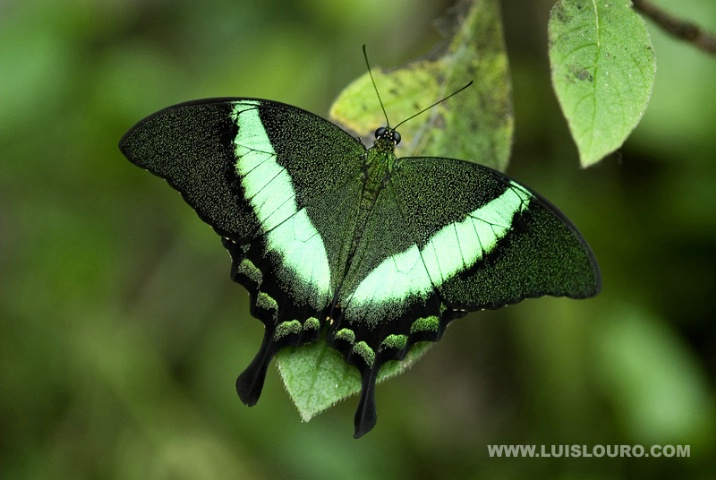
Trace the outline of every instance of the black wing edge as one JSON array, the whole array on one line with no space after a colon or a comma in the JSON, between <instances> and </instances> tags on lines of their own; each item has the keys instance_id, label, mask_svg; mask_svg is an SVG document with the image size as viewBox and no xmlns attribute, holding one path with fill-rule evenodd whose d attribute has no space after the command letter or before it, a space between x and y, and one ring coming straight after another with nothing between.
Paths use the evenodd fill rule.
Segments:
<instances>
[{"instance_id":1,"label":"black wing edge","mask_svg":"<svg viewBox=\"0 0 716 480\"><path fill-rule=\"evenodd\" d=\"M125 148L127 143L127 139L134 131L145 123L167 111L185 107L227 103L242 101L254 101L261 102L263 107L270 107L285 108L300 111L306 114L317 118L327 123L337 126L337 125L314 113L302 108L282 102L253 97L207 97L207 98L191 100L171 105L163 108L145 117L134 125L123 135L118 144L120 151L133 163L135 163L129 155ZM357 143L361 143L359 139L347 132L346 133L350 136L355 139Z\"/></svg>"}]
</instances>

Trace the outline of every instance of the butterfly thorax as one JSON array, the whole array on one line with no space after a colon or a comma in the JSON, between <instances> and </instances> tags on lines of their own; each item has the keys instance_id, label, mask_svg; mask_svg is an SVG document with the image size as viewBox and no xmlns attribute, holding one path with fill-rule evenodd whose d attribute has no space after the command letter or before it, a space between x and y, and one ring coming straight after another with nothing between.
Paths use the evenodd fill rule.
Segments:
<instances>
[{"instance_id":1,"label":"butterfly thorax","mask_svg":"<svg viewBox=\"0 0 716 480\"><path fill-rule=\"evenodd\" d=\"M397 159L394 151L396 143L393 129L382 129L376 130L376 139L374 145L366 151L362 180L363 187L357 213L357 220L349 255L349 261L346 267L346 272L350 265L350 261L359 245L367 221L371 214L380 193L389 181L394 166Z\"/></svg>"},{"instance_id":2,"label":"butterfly thorax","mask_svg":"<svg viewBox=\"0 0 716 480\"><path fill-rule=\"evenodd\" d=\"M384 186L388 181L396 161L394 149L396 144L391 140L385 137L378 137L373 146L369 148L365 157L364 182L364 190L372 191L377 194Z\"/></svg>"},{"instance_id":3,"label":"butterfly thorax","mask_svg":"<svg viewBox=\"0 0 716 480\"><path fill-rule=\"evenodd\" d=\"M388 182L394 166L396 162L395 149L396 145L400 142L400 134L390 127L381 127L376 130L375 135L376 139L373 146L368 149L365 159L364 179L364 197L366 193L374 202L377 195Z\"/></svg>"}]
</instances>

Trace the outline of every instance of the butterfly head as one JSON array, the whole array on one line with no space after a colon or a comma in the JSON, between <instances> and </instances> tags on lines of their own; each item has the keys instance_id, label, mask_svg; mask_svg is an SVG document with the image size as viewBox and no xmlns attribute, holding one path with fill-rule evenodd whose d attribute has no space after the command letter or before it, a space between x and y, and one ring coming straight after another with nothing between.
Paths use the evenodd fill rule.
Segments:
<instances>
[{"instance_id":1,"label":"butterfly head","mask_svg":"<svg viewBox=\"0 0 716 480\"><path fill-rule=\"evenodd\" d=\"M388 127L379 127L375 132L376 143L381 143L387 141L392 143L392 147L396 146L400 143L401 139L401 135L394 128Z\"/></svg>"}]
</instances>

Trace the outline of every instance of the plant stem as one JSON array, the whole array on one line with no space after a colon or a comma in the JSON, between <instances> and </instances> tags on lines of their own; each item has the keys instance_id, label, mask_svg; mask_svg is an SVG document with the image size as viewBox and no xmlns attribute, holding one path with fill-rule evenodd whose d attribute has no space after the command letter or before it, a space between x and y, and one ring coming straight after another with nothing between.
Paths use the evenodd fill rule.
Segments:
<instances>
[{"instance_id":1,"label":"plant stem","mask_svg":"<svg viewBox=\"0 0 716 480\"><path fill-rule=\"evenodd\" d=\"M690 43L702 50L716 56L716 37L705 31L695 24L675 17L665 12L652 4L647 0L632 0L634 8L648 17L668 33L675 37Z\"/></svg>"}]
</instances>

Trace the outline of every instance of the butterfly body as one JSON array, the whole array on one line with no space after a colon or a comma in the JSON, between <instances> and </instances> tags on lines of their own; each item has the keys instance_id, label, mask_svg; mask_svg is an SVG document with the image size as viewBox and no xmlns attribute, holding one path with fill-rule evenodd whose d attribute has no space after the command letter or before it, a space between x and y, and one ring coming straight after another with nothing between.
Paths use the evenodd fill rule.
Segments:
<instances>
[{"instance_id":1,"label":"butterfly body","mask_svg":"<svg viewBox=\"0 0 716 480\"><path fill-rule=\"evenodd\" d=\"M572 223L542 197L498 172L470 162L432 157L397 158L394 150L400 136L391 128L378 129L374 146L369 148L337 126L302 109L265 99L208 99L167 108L138 123L120 142L121 151L134 163L166 179L219 235L232 258L231 277L250 292L251 314L265 324L264 339L256 357L237 380L237 390L244 403L252 405L258 400L270 360L281 348L315 342L322 336L362 373L362 389L355 421L357 438L371 429L376 422L374 387L381 366L388 360L402 359L416 341L437 341L450 321L476 309L495 308L531 297L550 295L586 298L600 290L600 273L590 249Z\"/></svg>"}]
</instances>

